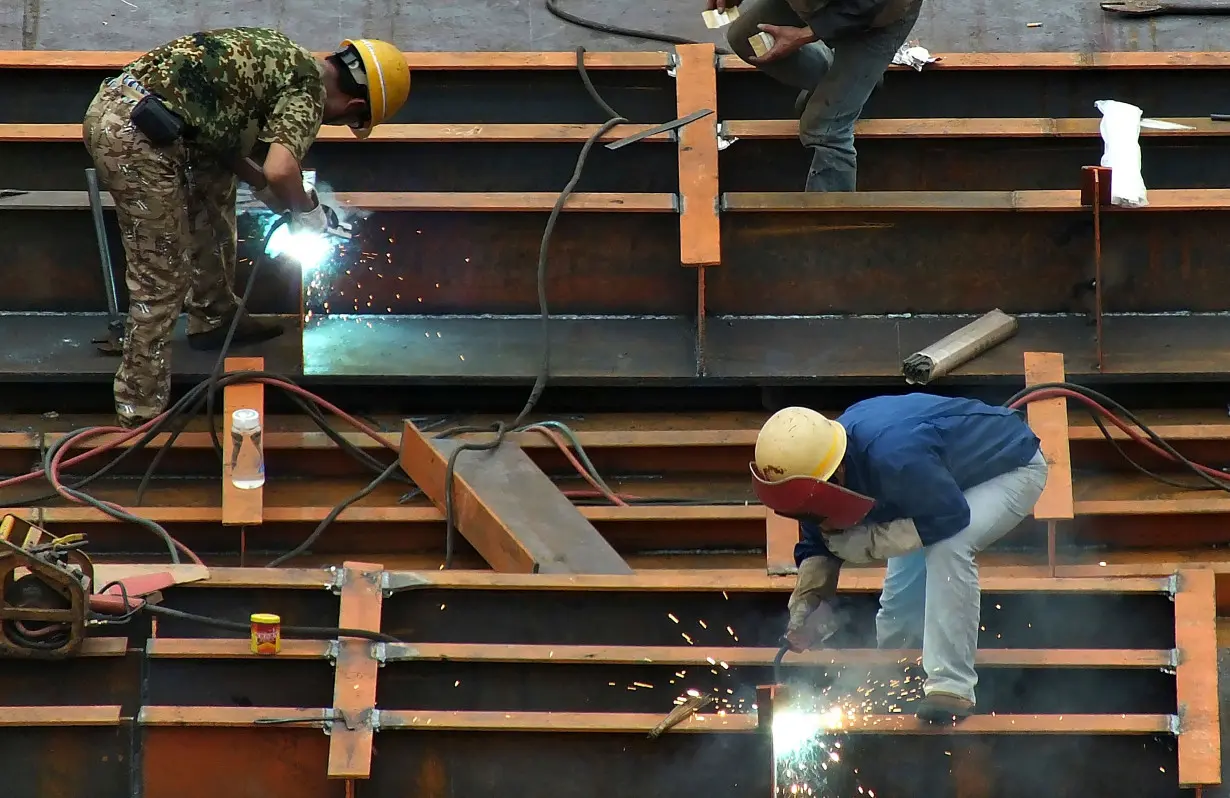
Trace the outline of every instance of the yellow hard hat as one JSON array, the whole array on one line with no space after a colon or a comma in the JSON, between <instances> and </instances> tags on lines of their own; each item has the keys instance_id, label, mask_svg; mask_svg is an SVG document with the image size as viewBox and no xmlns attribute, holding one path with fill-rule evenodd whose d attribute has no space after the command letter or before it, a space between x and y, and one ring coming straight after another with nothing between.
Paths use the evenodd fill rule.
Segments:
<instances>
[{"instance_id":1,"label":"yellow hard hat","mask_svg":"<svg viewBox=\"0 0 1230 798\"><path fill-rule=\"evenodd\" d=\"M839 466L847 448L847 433L840 424L811 409L799 407L789 407L774 413L763 426L758 435L755 448L755 465L767 481L775 481L802 476L828 480Z\"/></svg>"},{"instance_id":2,"label":"yellow hard hat","mask_svg":"<svg viewBox=\"0 0 1230 798\"><path fill-rule=\"evenodd\" d=\"M404 55L397 47L384 41L372 39L344 40L340 46L344 48L353 47L361 62L367 79L368 101L370 112L370 119L365 127L351 129L360 138L366 138L374 127L393 117L406 101L410 88L410 72Z\"/></svg>"}]
</instances>

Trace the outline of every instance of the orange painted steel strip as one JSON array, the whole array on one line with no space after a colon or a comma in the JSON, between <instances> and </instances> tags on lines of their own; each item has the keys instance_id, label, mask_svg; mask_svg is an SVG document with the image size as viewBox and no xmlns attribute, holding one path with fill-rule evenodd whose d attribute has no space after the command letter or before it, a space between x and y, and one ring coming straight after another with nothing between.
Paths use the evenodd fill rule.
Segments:
<instances>
[{"instance_id":1,"label":"orange painted steel strip","mask_svg":"<svg viewBox=\"0 0 1230 798\"><path fill-rule=\"evenodd\" d=\"M584 142L600 127L592 124L383 124L374 129L369 139L390 142L464 142L487 143ZM83 137L80 124L22 124L0 124L0 142L25 143L45 142L62 143L79 143ZM323 126L315 140L342 143L356 143L361 142L348 129L334 126ZM611 142L655 127L648 124L627 123L603 135L599 141ZM670 133L656 133L641 140L656 142L669 142L673 140Z\"/></svg>"},{"instance_id":2,"label":"orange painted steel strip","mask_svg":"<svg viewBox=\"0 0 1230 798\"><path fill-rule=\"evenodd\" d=\"M232 413L241 408L255 409L260 415L264 424L264 385L256 382L227 385L224 389L224 410L222 434L224 453L223 462L221 520L223 525L258 525L262 523L264 486L253 489L240 489L234 486L231 480L230 426ZM227 373L264 370L264 360L260 357L228 357L225 361L225 369ZM260 444L263 459L263 440Z\"/></svg>"},{"instance_id":3,"label":"orange painted steel strip","mask_svg":"<svg viewBox=\"0 0 1230 798\"><path fill-rule=\"evenodd\" d=\"M1022 190L1018 191L894 191L823 193L809 192L734 192L723 195L723 207L726 212L1011 212L1087 212L1087 207L1080 205L1080 190ZM1125 213L1138 211L1223 210L1230 206L1230 189L1171 189L1150 191L1150 205L1145 208L1129 209L1113 207L1105 209L1107 213Z\"/></svg>"},{"instance_id":4,"label":"orange painted steel strip","mask_svg":"<svg viewBox=\"0 0 1230 798\"><path fill-rule=\"evenodd\" d=\"M1191 52L1170 51L1166 52L1042 53L970 53L932 54L941 60L924 67L925 71L978 70L1011 71L1018 70L1063 70L1140 69L1223 69L1230 66L1230 52ZM725 55L720 58L719 66L722 71L751 71L753 66L732 55ZM893 64L889 70L902 71L913 68Z\"/></svg>"},{"instance_id":5,"label":"orange painted steel strip","mask_svg":"<svg viewBox=\"0 0 1230 798\"><path fill-rule=\"evenodd\" d=\"M1230 52L1169 52L1031 53L967 53L935 54L940 60L925 67L926 71L973 70L1188 69L1218 69L1230 67ZM573 52L406 52L406 59L412 70L564 70L577 68ZM119 69L144 53L138 51L0 50L0 68ZM644 52L590 52L585 54L585 64L588 69L635 70L666 69L666 52L648 51ZM755 68L732 55L723 55L719 61L722 71L749 71ZM892 70L905 70L909 67L893 66Z\"/></svg>"},{"instance_id":6,"label":"orange painted steel strip","mask_svg":"<svg viewBox=\"0 0 1230 798\"><path fill-rule=\"evenodd\" d=\"M781 515L762 507L766 521L766 552L767 570L770 575L780 575L798 573L794 557L794 548L799 539L799 522Z\"/></svg>"},{"instance_id":7,"label":"orange painted steel strip","mask_svg":"<svg viewBox=\"0 0 1230 798\"><path fill-rule=\"evenodd\" d=\"M680 225L681 261L684 266L714 266L721 262L720 224L718 215L719 187L718 177L717 96L715 49L712 44L677 45L677 115L681 118L705 108L715 112L680 129L678 163L681 210Z\"/></svg>"},{"instance_id":8,"label":"orange painted steel strip","mask_svg":"<svg viewBox=\"0 0 1230 798\"><path fill-rule=\"evenodd\" d=\"M840 731L857 733L950 734L1149 734L1168 733L1171 727L1171 716L1167 715L975 715L955 726L933 726L908 715L869 715L846 719ZM460 712L398 710L382 712L382 729L480 731L645 733L662 720L659 714L518 712ZM757 717L753 714L720 716L698 713L676 727L671 732L749 732L757 729Z\"/></svg>"},{"instance_id":9,"label":"orange painted steel strip","mask_svg":"<svg viewBox=\"0 0 1230 798\"><path fill-rule=\"evenodd\" d=\"M270 659L267 655L253 654L248 639L171 638L154 638L147 641L146 652L150 658L182 659ZM277 659L325 659L330 653L329 641L282 639L281 650L273 657Z\"/></svg>"},{"instance_id":10,"label":"orange painted steel strip","mask_svg":"<svg viewBox=\"0 0 1230 798\"><path fill-rule=\"evenodd\" d=\"M474 571L411 571L418 587L433 587L464 590L639 591L683 592L772 592L793 590L795 580L791 577L771 577L762 571L748 569L678 570L653 569L638 572L632 575L592 575L497 573ZM1114 594L1169 593L1169 578L1136 577L1130 578L1066 578L1001 576L988 569L981 578L983 592L1022 593L1043 592L1061 594L1090 592ZM880 569L848 569L841 574L840 589L849 592L878 592L882 589L884 572ZM396 583L398 571L390 571L391 577Z\"/></svg>"},{"instance_id":11,"label":"orange painted steel strip","mask_svg":"<svg viewBox=\"0 0 1230 798\"><path fill-rule=\"evenodd\" d=\"M1100 136L1100 120L1095 118L1063 118L1024 117L1020 118L909 118L860 120L856 125L856 137L863 139L900 138L957 139L968 138L1095 138ZM798 122L794 120L727 120L722 123L722 132L730 137L742 139L793 139L798 137ZM1230 126L1206 118L1172 118L1165 120L1192 128L1188 129L1162 130L1147 128L1140 130L1140 136L1210 137L1230 135ZM0 140L3 140L3 127L0 125Z\"/></svg>"},{"instance_id":12,"label":"orange painted steel strip","mask_svg":"<svg viewBox=\"0 0 1230 798\"><path fill-rule=\"evenodd\" d=\"M121 707L109 705L93 705L89 706L14 706L0 707L0 727L95 726L111 726L120 724L121 714Z\"/></svg>"},{"instance_id":13,"label":"orange painted steel strip","mask_svg":"<svg viewBox=\"0 0 1230 798\"><path fill-rule=\"evenodd\" d=\"M1175 596L1175 636L1178 659L1176 674L1176 688L1179 717L1178 760L1178 776L1181 787L1221 784L1221 750L1218 684L1217 616L1215 574L1206 569L1183 569L1177 575L1178 586Z\"/></svg>"},{"instance_id":14,"label":"orange painted steel strip","mask_svg":"<svg viewBox=\"0 0 1230 798\"><path fill-rule=\"evenodd\" d=\"M332 725L330 735L328 777L333 778L365 779L370 777L374 730L372 725L377 695L378 661L371 656L372 643L362 639L344 638L340 641L335 675L334 712L341 712L355 726L354 730L347 729L345 723L336 720ZM382 610L382 591L380 583L383 565L349 561L344 563L345 581L341 588L339 627L375 631L380 631Z\"/></svg>"},{"instance_id":15,"label":"orange painted steel strip","mask_svg":"<svg viewBox=\"0 0 1230 798\"><path fill-rule=\"evenodd\" d=\"M388 646L387 653L389 661L460 661L514 663L669 665L714 665L710 660L732 666L755 667L771 665L777 652L776 648L679 646L501 645L441 643L412 643ZM977 652L977 664L986 667L1056 668L1095 669L1101 668L1150 669L1173 667L1174 652L1169 650L1101 649L984 649ZM783 664L787 666L865 666L888 665L919 661L922 652L913 650L855 649L830 649L788 654ZM222 641L235 651L246 650L245 641L231 641ZM188 647L199 648L200 640L173 641Z\"/></svg>"},{"instance_id":16,"label":"orange painted steel strip","mask_svg":"<svg viewBox=\"0 0 1230 798\"><path fill-rule=\"evenodd\" d=\"M559 70L576 69L576 55L571 52L408 52L404 54L411 70ZM0 51L0 68L63 69L120 69L145 53L137 51L17 51ZM605 70L641 70L666 69L668 55L664 52L587 52L584 57L586 69ZM329 55L321 51L318 56Z\"/></svg>"},{"instance_id":17,"label":"orange painted steel strip","mask_svg":"<svg viewBox=\"0 0 1230 798\"><path fill-rule=\"evenodd\" d=\"M1034 517L1043 521L1069 520L1074 518L1074 505L1069 438L1069 427L1066 400L1061 397L1030 403L1026 408L1029 425L1041 441L1041 448L1049 466L1046 485L1034 508ZM1065 381L1064 359L1061 353L1025 352L1024 356L1025 386Z\"/></svg>"}]
</instances>

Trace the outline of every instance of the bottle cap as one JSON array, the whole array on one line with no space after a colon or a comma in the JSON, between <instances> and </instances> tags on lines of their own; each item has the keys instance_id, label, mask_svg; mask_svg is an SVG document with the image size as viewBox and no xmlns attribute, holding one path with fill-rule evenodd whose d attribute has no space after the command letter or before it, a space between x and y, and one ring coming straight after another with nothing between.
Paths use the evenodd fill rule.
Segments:
<instances>
[{"instance_id":1,"label":"bottle cap","mask_svg":"<svg viewBox=\"0 0 1230 798\"><path fill-rule=\"evenodd\" d=\"M249 432L258 430L260 427L260 417L257 410L244 408L235 410L232 414L232 429L237 432Z\"/></svg>"}]
</instances>

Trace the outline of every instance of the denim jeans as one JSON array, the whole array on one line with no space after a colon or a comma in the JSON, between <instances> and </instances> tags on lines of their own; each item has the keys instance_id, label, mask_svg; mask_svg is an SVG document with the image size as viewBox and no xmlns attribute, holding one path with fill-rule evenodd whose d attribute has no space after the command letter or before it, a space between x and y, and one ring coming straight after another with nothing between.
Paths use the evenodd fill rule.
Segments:
<instances>
[{"instance_id":1,"label":"denim jeans","mask_svg":"<svg viewBox=\"0 0 1230 798\"><path fill-rule=\"evenodd\" d=\"M980 592L978 567L974 556L1003 537L1029 515L1046 484L1048 466L1040 451L1029 464L967 489L964 494L970 508L970 525L954 536L904 556L889 559L876 623L878 644L882 649L923 648L923 667L927 675L924 692L940 691L974 701L977 676L974 666L980 622Z\"/></svg>"},{"instance_id":2,"label":"denim jeans","mask_svg":"<svg viewBox=\"0 0 1230 798\"><path fill-rule=\"evenodd\" d=\"M917 20L921 6L920 0L911 6L903 18L886 26L846 37L830 45L819 41L804 46L789 57L757 67L764 73L784 84L812 93L800 119L800 141L813 150L813 159L804 190L821 192L856 190L856 151L854 143L854 127L867 101L900 46L906 42ZM732 50L744 60L755 56L747 39L758 32L757 24L800 27L805 24L785 0L754 0L740 9L741 15L728 29L727 37Z\"/></svg>"}]
</instances>

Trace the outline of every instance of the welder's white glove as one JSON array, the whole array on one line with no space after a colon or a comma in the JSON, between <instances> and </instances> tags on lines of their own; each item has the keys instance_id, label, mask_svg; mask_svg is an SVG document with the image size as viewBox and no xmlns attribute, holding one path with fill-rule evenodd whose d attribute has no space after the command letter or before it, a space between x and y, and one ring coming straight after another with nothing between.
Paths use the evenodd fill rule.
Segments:
<instances>
[{"instance_id":1,"label":"welder's white glove","mask_svg":"<svg viewBox=\"0 0 1230 798\"><path fill-rule=\"evenodd\" d=\"M820 555L807 558L799 566L796 586L789 600L789 621L784 638L793 651L800 652L808 649L814 641L815 630L808 628L808 620L824 603L832 600L836 595L842 560L834 557Z\"/></svg>"},{"instance_id":2,"label":"welder's white glove","mask_svg":"<svg viewBox=\"0 0 1230 798\"><path fill-rule=\"evenodd\" d=\"M325 233L329 228L329 220L325 207L317 200L314 208L306 212L296 212L292 214L291 223L292 229L297 232L311 232L321 234Z\"/></svg>"},{"instance_id":3,"label":"welder's white glove","mask_svg":"<svg viewBox=\"0 0 1230 798\"><path fill-rule=\"evenodd\" d=\"M266 187L253 192L254 198L265 205L269 209L274 211L283 206L270 187L267 184Z\"/></svg>"}]
</instances>

